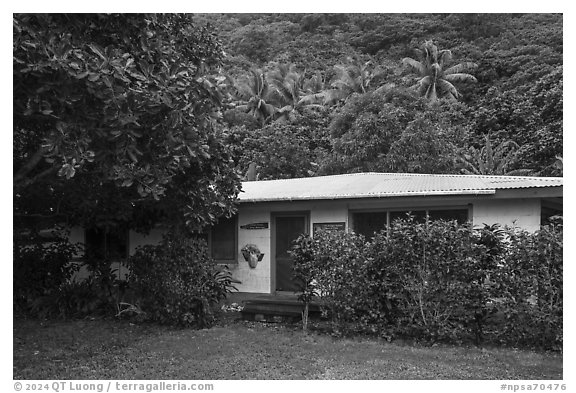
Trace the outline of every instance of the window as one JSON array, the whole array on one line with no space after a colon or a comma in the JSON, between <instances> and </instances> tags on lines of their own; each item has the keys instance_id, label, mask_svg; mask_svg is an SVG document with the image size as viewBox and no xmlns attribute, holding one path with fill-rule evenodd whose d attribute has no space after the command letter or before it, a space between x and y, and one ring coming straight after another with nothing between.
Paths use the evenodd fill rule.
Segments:
<instances>
[{"instance_id":1,"label":"window","mask_svg":"<svg viewBox=\"0 0 576 393\"><path fill-rule=\"evenodd\" d=\"M375 233L388 227L388 224L398 219L406 219L408 215L412 216L414 221L418 223L424 223L428 220L455 220L462 225L468 221L468 208L454 208L452 209L440 209L434 210L430 209L414 210L358 212L352 214L353 228L356 233L364 235L368 239L372 239Z\"/></svg>"},{"instance_id":2,"label":"window","mask_svg":"<svg viewBox=\"0 0 576 393\"><path fill-rule=\"evenodd\" d=\"M563 206L561 201L551 199L549 200L542 200L541 205L541 225L547 225L552 223L554 217L558 217L563 215Z\"/></svg>"},{"instance_id":3,"label":"window","mask_svg":"<svg viewBox=\"0 0 576 393\"><path fill-rule=\"evenodd\" d=\"M85 233L85 249L87 257L99 260L118 260L127 258L128 254L128 230L119 227L106 229L93 227L86 230Z\"/></svg>"},{"instance_id":4,"label":"window","mask_svg":"<svg viewBox=\"0 0 576 393\"><path fill-rule=\"evenodd\" d=\"M212 258L218 262L223 263L236 263L237 253L237 221L235 216L231 218L221 218L211 229L209 239L210 249Z\"/></svg>"},{"instance_id":5,"label":"window","mask_svg":"<svg viewBox=\"0 0 576 393\"><path fill-rule=\"evenodd\" d=\"M393 211L389 213L390 215L390 220L391 224L394 220L401 219L408 219L409 215L413 217L414 222L421 223L427 222L426 221L426 210L419 210L415 211Z\"/></svg>"},{"instance_id":6,"label":"window","mask_svg":"<svg viewBox=\"0 0 576 393\"><path fill-rule=\"evenodd\" d=\"M368 213L356 213L353 215L354 229L355 232L364 236L369 239L373 237L375 233L387 228L387 212L370 212Z\"/></svg>"},{"instance_id":7,"label":"window","mask_svg":"<svg viewBox=\"0 0 576 393\"><path fill-rule=\"evenodd\" d=\"M465 224L468 220L468 209L450 209L448 210L429 210L428 214L430 220L440 220L451 221L456 220L460 224Z\"/></svg>"}]
</instances>

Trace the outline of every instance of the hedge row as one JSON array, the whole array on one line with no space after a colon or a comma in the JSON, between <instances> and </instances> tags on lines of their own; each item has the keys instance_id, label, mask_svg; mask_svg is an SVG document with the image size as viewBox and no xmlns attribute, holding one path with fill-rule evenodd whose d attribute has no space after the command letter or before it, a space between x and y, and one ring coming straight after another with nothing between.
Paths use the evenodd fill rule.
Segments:
<instances>
[{"instance_id":1,"label":"hedge row","mask_svg":"<svg viewBox=\"0 0 576 393\"><path fill-rule=\"evenodd\" d=\"M411 218L395 221L388 230L377 234L371 241L353 233L317 232L313 237L301 236L293 248L296 278L301 284L301 300L308 301L315 295L331 319L335 333L342 334L353 331L370 332L387 338L408 337L429 341L480 342L487 341L517 346L562 349L562 225L545 226L535 234L496 226L475 229L455 222L437 221L418 223Z\"/></svg>"},{"instance_id":2,"label":"hedge row","mask_svg":"<svg viewBox=\"0 0 576 393\"><path fill-rule=\"evenodd\" d=\"M86 256L84 263L89 272L89 277L81 282L71 279L80 266L72 261L73 256L80 250L79 246L70 243L67 236L48 242L44 239L37 237L14 243L14 286L13 303L15 313L44 318L75 318L90 315L134 317L139 320L148 320L166 324L186 326L210 326L216 320L212 308L233 289L231 274L225 269L219 269L209 256L205 240L191 239L181 234L168 233L159 245L141 247L127 261L130 272L127 280L119 280L109 260L99 260Z\"/></svg>"}]
</instances>

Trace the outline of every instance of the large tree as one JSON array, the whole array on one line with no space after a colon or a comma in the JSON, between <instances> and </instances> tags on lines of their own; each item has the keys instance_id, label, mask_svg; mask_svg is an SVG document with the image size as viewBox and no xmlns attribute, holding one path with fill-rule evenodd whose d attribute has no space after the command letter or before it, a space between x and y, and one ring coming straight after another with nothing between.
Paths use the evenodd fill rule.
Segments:
<instances>
[{"instance_id":1,"label":"large tree","mask_svg":"<svg viewBox=\"0 0 576 393\"><path fill-rule=\"evenodd\" d=\"M193 226L211 223L218 215L231 214L240 183L230 163L230 156L213 126L221 105L216 76L222 55L219 43L207 29L194 26L187 15L95 14L55 14L41 15L14 15L13 26L14 212L16 216L52 217L59 221L84 219L98 211L108 211L111 217L128 220L149 211L164 211L156 217L184 218Z\"/></svg>"},{"instance_id":2,"label":"large tree","mask_svg":"<svg viewBox=\"0 0 576 393\"><path fill-rule=\"evenodd\" d=\"M304 73L298 72L293 64L278 64L276 68L268 74L268 78L273 89L273 95L277 105L277 109L275 115L275 121L284 122L288 121L293 122L308 109L313 109L320 110L325 107L317 103L322 100L321 95L322 82L321 77L318 73L310 78L306 80Z\"/></svg>"},{"instance_id":3,"label":"large tree","mask_svg":"<svg viewBox=\"0 0 576 393\"><path fill-rule=\"evenodd\" d=\"M418 91L420 95L432 100L436 100L440 98L457 99L460 95L453 83L476 82L476 78L465 72L477 68L476 63L468 62L460 63L447 68L447 66L452 58L452 54L450 50L438 50L438 47L431 41L426 41L421 49L416 49L421 61L407 57L403 59L403 63L409 66L417 72L419 80L414 86Z\"/></svg>"},{"instance_id":4,"label":"large tree","mask_svg":"<svg viewBox=\"0 0 576 393\"><path fill-rule=\"evenodd\" d=\"M517 168L519 164L519 147L514 141L505 141L497 143L493 146L489 135L486 135L484 147L476 148L471 145L468 149L461 152L458 158L461 167L461 171L465 174L484 175L497 175L520 176L533 174L534 170L523 168Z\"/></svg>"},{"instance_id":5,"label":"large tree","mask_svg":"<svg viewBox=\"0 0 576 393\"><path fill-rule=\"evenodd\" d=\"M250 114L256 118L261 128L267 123L272 121L277 108L269 102L273 99L271 95L272 91L269 84L265 73L258 69L250 69L250 75L238 81L236 85L239 99L237 109Z\"/></svg>"}]
</instances>

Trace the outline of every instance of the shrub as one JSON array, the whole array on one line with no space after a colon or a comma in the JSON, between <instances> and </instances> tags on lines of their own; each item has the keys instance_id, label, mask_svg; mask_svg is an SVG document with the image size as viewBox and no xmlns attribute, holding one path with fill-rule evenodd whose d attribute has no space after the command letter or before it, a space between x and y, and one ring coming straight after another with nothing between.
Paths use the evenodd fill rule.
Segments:
<instances>
[{"instance_id":1,"label":"shrub","mask_svg":"<svg viewBox=\"0 0 576 393\"><path fill-rule=\"evenodd\" d=\"M314 260L316 241L308 235L301 235L295 242L290 254L294 261L294 272L293 277L295 282L299 289L298 299L304 303L304 309L302 314L303 330L307 332L308 326L308 319L309 305L313 298L319 296L316 278L317 276L316 265Z\"/></svg>"},{"instance_id":2,"label":"shrub","mask_svg":"<svg viewBox=\"0 0 576 393\"><path fill-rule=\"evenodd\" d=\"M187 326L196 325L201 327L210 326L214 320L212 306L221 300L233 289L230 273L225 269L218 269L213 260L209 258L206 243L200 239L190 239L178 234L171 233L165 236L159 246L145 246L137 250L136 254L129 258L129 267L131 272L129 278L129 285L134 291L140 309L146 313L148 318L161 323Z\"/></svg>"},{"instance_id":3,"label":"shrub","mask_svg":"<svg viewBox=\"0 0 576 393\"><path fill-rule=\"evenodd\" d=\"M79 246L69 242L65 232L50 240L34 234L25 237L25 239L15 234L13 248L13 301L15 308L24 312L31 313L36 316L45 317L61 314L59 306L53 307L50 299L55 299L61 296L62 289L69 281L72 276L78 269L77 264L71 262L73 257L79 250Z\"/></svg>"},{"instance_id":4,"label":"shrub","mask_svg":"<svg viewBox=\"0 0 576 393\"><path fill-rule=\"evenodd\" d=\"M362 330L362 314L367 311L365 306L366 298L365 289L366 285L364 252L363 252L365 240L363 236L350 233L327 231L318 231L314 235L318 245L315 261L316 265L316 285L326 312L331 317L335 334L346 333L350 330Z\"/></svg>"},{"instance_id":5,"label":"shrub","mask_svg":"<svg viewBox=\"0 0 576 393\"><path fill-rule=\"evenodd\" d=\"M363 291L365 280L363 275L365 262L363 258L363 250L365 239L361 236L351 233L320 231L314 233L314 239L307 237L301 237L297 240L293 249L293 255L295 262L295 277L303 282L300 298L305 301L312 295L318 295L324 313L331 318L335 335L345 333L349 330L361 330L362 319L361 315L366 311L364 306L365 298Z\"/></svg>"},{"instance_id":6,"label":"shrub","mask_svg":"<svg viewBox=\"0 0 576 393\"><path fill-rule=\"evenodd\" d=\"M496 334L501 341L514 345L535 346L558 350L562 348L563 334L563 225L549 225L532 234L522 231L511 232L509 248L502 277L505 293L499 305L504 326L498 325L494 327Z\"/></svg>"},{"instance_id":7,"label":"shrub","mask_svg":"<svg viewBox=\"0 0 576 393\"><path fill-rule=\"evenodd\" d=\"M335 333L352 330L375 333L388 338L395 336L409 337L432 342L440 340L453 342L474 341L478 344L486 340L497 341L509 344L550 349L561 349L563 336L562 325L562 225L546 226L534 234L493 225L477 228L448 221L415 222L412 217L394 221L388 230L380 232L369 242L352 233L317 232L313 238L300 237L293 249L296 276L303 284L300 298L306 303L313 296L318 295L323 305L331 316Z\"/></svg>"},{"instance_id":8,"label":"shrub","mask_svg":"<svg viewBox=\"0 0 576 393\"><path fill-rule=\"evenodd\" d=\"M495 265L488 263L488 259L484 258L487 248L474 242L475 234L471 227L466 225L459 225L454 221L431 221L427 223L417 223L411 218L394 221L388 232L383 232L376 236L371 243L367 252L371 254L370 277L371 296L376 299L375 305L381 308L379 315L386 318L383 322L395 325L394 332L403 335L415 335L431 341L450 339L456 341L469 337L480 338L484 316L488 314L487 305L491 287L488 278Z\"/></svg>"}]
</instances>

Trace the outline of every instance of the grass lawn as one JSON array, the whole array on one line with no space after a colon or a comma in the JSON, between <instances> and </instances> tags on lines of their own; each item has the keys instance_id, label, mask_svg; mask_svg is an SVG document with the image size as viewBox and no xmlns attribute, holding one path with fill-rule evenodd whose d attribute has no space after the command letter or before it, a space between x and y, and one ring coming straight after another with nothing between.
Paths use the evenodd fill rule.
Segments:
<instances>
[{"instance_id":1,"label":"grass lawn","mask_svg":"<svg viewBox=\"0 0 576 393\"><path fill-rule=\"evenodd\" d=\"M314 334L306 335L296 326L229 320L213 328L202 330L168 328L152 325L134 325L127 322L99 320L59 321L43 321L15 319L13 333L13 379L176 379L180 380L219 379L472 379L562 379L562 355L509 349L486 349L448 346L428 347L388 343L372 339L335 339L329 336Z\"/></svg>"}]
</instances>

